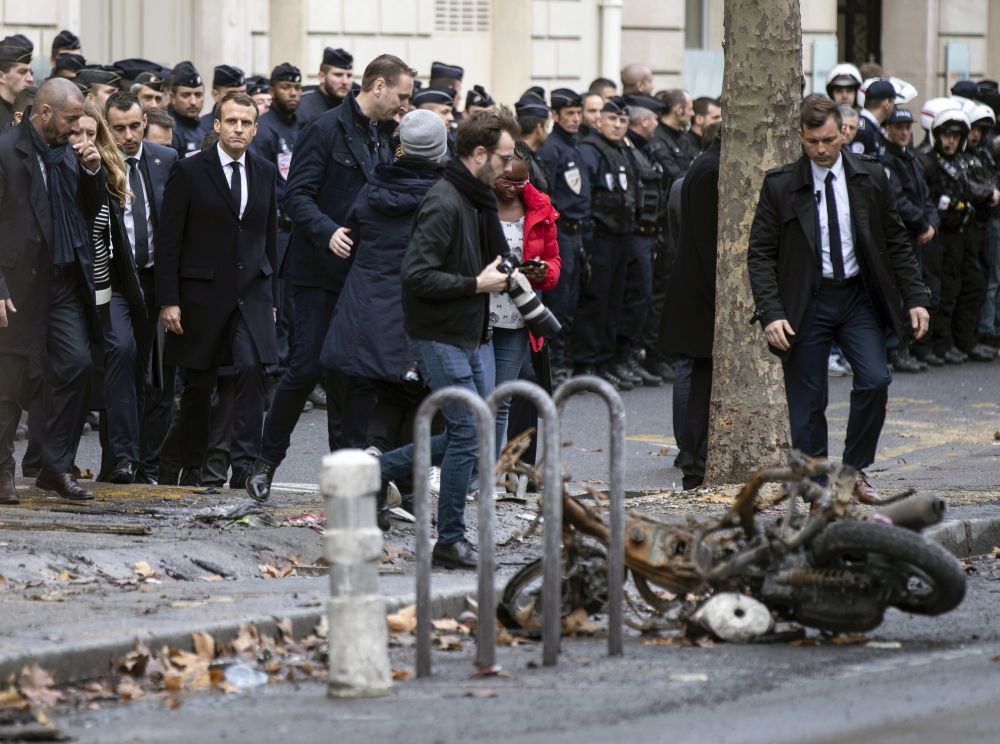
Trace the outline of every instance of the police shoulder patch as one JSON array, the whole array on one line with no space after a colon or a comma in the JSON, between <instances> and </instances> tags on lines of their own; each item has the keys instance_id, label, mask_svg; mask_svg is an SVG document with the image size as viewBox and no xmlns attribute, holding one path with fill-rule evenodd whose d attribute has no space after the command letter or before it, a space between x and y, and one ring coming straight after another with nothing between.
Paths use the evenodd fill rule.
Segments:
<instances>
[{"instance_id":1,"label":"police shoulder patch","mask_svg":"<svg viewBox=\"0 0 1000 744\"><path fill-rule=\"evenodd\" d=\"M875 156L861 153L860 158L863 160L871 162L881 162L879 158Z\"/></svg>"},{"instance_id":2,"label":"police shoulder patch","mask_svg":"<svg viewBox=\"0 0 1000 744\"><path fill-rule=\"evenodd\" d=\"M852 142L850 148L850 152L854 154L863 155L865 148L865 144L858 142Z\"/></svg>"}]
</instances>

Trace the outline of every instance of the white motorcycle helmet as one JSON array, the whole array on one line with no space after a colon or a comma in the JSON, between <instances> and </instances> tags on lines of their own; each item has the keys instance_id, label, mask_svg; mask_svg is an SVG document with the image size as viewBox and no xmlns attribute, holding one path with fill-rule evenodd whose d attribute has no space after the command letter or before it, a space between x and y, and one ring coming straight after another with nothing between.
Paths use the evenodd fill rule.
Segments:
<instances>
[{"instance_id":1,"label":"white motorcycle helmet","mask_svg":"<svg viewBox=\"0 0 1000 744\"><path fill-rule=\"evenodd\" d=\"M857 92L857 105L863 108L865 99L865 93L870 85L876 81L884 79L889 81L893 86L896 92L895 104L900 105L904 105L915 99L918 95L917 89L909 83L897 77L882 78L874 77L863 81Z\"/></svg>"},{"instance_id":2,"label":"white motorcycle helmet","mask_svg":"<svg viewBox=\"0 0 1000 744\"><path fill-rule=\"evenodd\" d=\"M931 130L933 121L938 114L944 111L951 110L959 110L962 108L959 101L952 97L938 97L926 101L923 106L920 115L920 120L922 128L928 132Z\"/></svg>"},{"instance_id":3,"label":"white motorcycle helmet","mask_svg":"<svg viewBox=\"0 0 1000 744\"><path fill-rule=\"evenodd\" d=\"M985 126L994 127L996 123L996 117L992 108L984 104L976 103L969 111L965 111L972 126Z\"/></svg>"},{"instance_id":4,"label":"white motorcycle helmet","mask_svg":"<svg viewBox=\"0 0 1000 744\"><path fill-rule=\"evenodd\" d=\"M964 150L968 135L971 128L971 123L967 114L960 109L946 109L938 113L933 119L930 130L931 141L936 145L936 134L940 131L946 128L959 130L960 138L958 150L960 152Z\"/></svg>"},{"instance_id":5,"label":"white motorcycle helmet","mask_svg":"<svg viewBox=\"0 0 1000 744\"><path fill-rule=\"evenodd\" d=\"M828 96L833 98L832 88L836 87L853 87L857 88L862 84L862 80L860 72L857 67L852 64L846 63L842 63L831 68L826 77L826 91Z\"/></svg>"}]
</instances>

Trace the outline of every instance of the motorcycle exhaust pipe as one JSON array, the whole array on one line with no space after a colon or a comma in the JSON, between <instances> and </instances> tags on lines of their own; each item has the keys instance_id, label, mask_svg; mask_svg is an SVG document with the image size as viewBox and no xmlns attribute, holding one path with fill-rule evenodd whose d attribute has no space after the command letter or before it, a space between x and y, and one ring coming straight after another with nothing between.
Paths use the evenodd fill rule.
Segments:
<instances>
[{"instance_id":1,"label":"motorcycle exhaust pipe","mask_svg":"<svg viewBox=\"0 0 1000 744\"><path fill-rule=\"evenodd\" d=\"M946 502L942 497L931 493L918 493L893 504L878 508L876 513L889 518L895 525L918 532L927 527L942 521L946 508Z\"/></svg>"}]
</instances>

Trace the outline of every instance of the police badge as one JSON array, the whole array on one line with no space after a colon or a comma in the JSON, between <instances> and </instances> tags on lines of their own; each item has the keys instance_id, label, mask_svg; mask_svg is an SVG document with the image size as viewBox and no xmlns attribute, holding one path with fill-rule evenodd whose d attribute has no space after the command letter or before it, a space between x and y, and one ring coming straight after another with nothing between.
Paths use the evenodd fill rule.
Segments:
<instances>
[{"instance_id":1,"label":"police badge","mask_svg":"<svg viewBox=\"0 0 1000 744\"><path fill-rule=\"evenodd\" d=\"M574 163L571 162L567 165L571 166L564 173L564 177L568 187L574 193L578 195L581 193L582 185L582 178L579 168L575 167Z\"/></svg>"}]
</instances>

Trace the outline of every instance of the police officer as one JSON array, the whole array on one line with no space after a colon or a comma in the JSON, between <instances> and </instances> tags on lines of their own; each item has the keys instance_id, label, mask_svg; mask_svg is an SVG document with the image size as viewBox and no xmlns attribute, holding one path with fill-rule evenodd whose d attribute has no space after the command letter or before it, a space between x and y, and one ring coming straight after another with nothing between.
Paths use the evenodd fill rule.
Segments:
<instances>
[{"instance_id":1,"label":"police officer","mask_svg":"<svg viewBox=\"0 0 1000 744\"><path fill-rule=\"evenodd\" d=\"M466 94L464 113L467 116L472 116L478 112L490 109L495 108L495 101L482 85L475 85Z\"/></svg>"},{"instance_id":2,"label":"police officer","mask_svg":"<svg viewBox=\"0 0 1000 744\"><path fill-rule=\"evenodd\" d=\"M645 368L646 351L644 347L644 334L652 302L654 260L666 218L666 197L662 167L651 153L659 145L652 139L665 105L653 96L632 93L624 96L629 109L630 124L626 142L636 176L637 198L635 232L628 243L629 251L624 305L618 335L618 363L615 368L615 374L638 385L660 386L664 379Z\"/></svg>"},{"instance_id":3,"label":"police officer","mask_svg":"<svg viewBox=\"0 0 1000 744\"><path fill-rule=\"evenodd\" d=\"M444 123L448 134L448 149L446 159L454 157L455 124L454 103L456 95L453 88L436 86L423 87L411 96L411 108L428 110L440 117Z\"/></svg>"},{"instance_id":4,"label":"police officer","mask_svg":"<svg viewBox=\"0 0 1000 744\"><path fill-rule=\"evenodd\" d=\"M828 72L826 80L826 92L828 96L838 103L844 104L857 109L857 92L863 82L860 71L855 65L848 63L842 63L835 66Z\"/></svg>"},{"instance_id":5,"label":"police officer","mask_svg":"<svg viewBox=\"0 0 1000 744\"><path fill-rule=\"evenodd\" d=\"M269 111L272 103L272 98L269 79L265 76L261 75L256 75L247 77L247 92L257 105L261 116ZM299 108L296 111L296 117L301 124L301 118L300 116L302 104L300 100Z\"/></svg>"},{"instance_id":6,"label":"police officer","mask_svg":"<svg viewBox=\"0 0 1000 744\"><path fill-rule=\"evenodd\" d=\"M15 99L20 92L34 84L34 80L30 65L32 58L32 48L12 40L12 37L6 37L0 44L0 133L4 133L14 122L14 112L13 107Z\"/></svg>"},{"instance_id":7,"label":"police officer","mask_svg":"<svg viewBox=\"0 0 1000 744\"><path fill-rule=\"evenodd\" d=\"M299 121L304 126L323 113L339 105L351 90L353 75L353 56L344 49L326 47L318 74L319 84L315 90L303 95L297 114Z\"/></svg>"},{"instance_id":8,"label":"police officer","mask_svg":"<svg viewBox=\"0 0 1000 744\"><path fill-rule=\"evenodd\" d=\"M971 127L968 116L960 109L948 109L937 114L932 123L933 150L924 157L925 170L932 201L937 205L940 221L939 237L943 248L939 266L934 263L935 256L926 253L927 270L940 279L939 309L931 325L933 352L951 364L962 364L971 357L956 346L960 338L968 342L970 330L961 326L968 313L959 309L960 302L971 302L976 292L976 288L983 280L982 276L976 277L974 269L979 264L966 256L967 240L966 230L976 207L996 206L1000 201L1000 192L969 177L970 161L962 155ZM975 312L979 309L977 300Z\"/></svg>"},{"instance_id":9,"label":"police officer","mask_svg":"<svg viewBox=\"0 0 1000 744\"><path fill-rule=\"evenodd\" d=\"M464 68L437 61L432 62L428 85L432 87L447 88L452 88L455 92L453 100L453 111L456 123L461 120L461 115L458 111L462 89L462 83L464 76Z\"/></svg>"},{"instance_id":10,"label":"police officer","mask_svg":"<svg viewBox=\"0 0 1000 744\"><path fill-rule=\"evenodd\" d=\"M889 80L876 80L868 85L865 95L864 107L860 111L858 131L850 147L851 151L856 154L863 154L882 159L885 151L885 138L881 131L882 124L892 112L895 106L896 90Z\"/></svg>"},{"instance_id":11,"label":"police officer","mask_svg":"<svg viewBox=\"0 0 1000 744\"><path fill-rule=\"evenodd\" d=\"M213 103L213 109L201 117L201 122L206 131L212 130L214 119L214 110L224 96L231 92L245 93L247 88L246 83L246 77L244 71L238 67L227 65L219 65L214 68L213 75L213 84L211 92Z\"/></svg>"},{"instance_id":12,"label":"police officer","mask_svg":"<svg viewBox=\"0 0 1000 744\"><path fill-rule=\"evenodd\" d=\"M920 118L921 126L924 132L924 137L920 145L916 147L917 153L924 157L932 151L934 143L931 133L932 123L937 114L945 110L958 109L962 107L959 100L948 97L938 97L926 101L921 109Z\"/></svg>"},{"instance_id":13,"label":"police officer","mask_svg":"<svg viewBox=\"0 0 1000 744\"><path fill-rule=\"evenodd\" d=\"M72 81L85 93L85 100L92 103L102 112L108 97L118 90L122 75L114 68L110 66L94 66L83 67Z\"/></svg>"},{"instance_id":14,"label":"police officer","mask_svg":"<svg viewBox=\"0 0 1000 744\"><path fill-rule=\"evenodd\" d=\"M529 171L529 180L536 189L547 194L551 191L550 179L543 162L539 156L538 151L548 137L548 127L550 119L550 111L543 98L527 91L515 104L515 111L523 140L528 147L529 155L528 163Z\"/></svg>"},{"instance_id":15,"label":"police officer","mask_svg":"<svg viewBox=\"0 0 1000 744\"><path fill-rule=\"evenodd\" d=\"M550 199L560 215L557 224L557 235L561 264L560 277L557 286L545 294L545 303L556 316L562 327L560 335L547 338L554 386L562 383L569 375L572 365L565 345L571 337L580 293L580 277L584 252L582 235L589 230L591 198L591 188L588 171L584 166L578 135L582 124L583 100L581 95L570 89L560 88L552 91L550 101L555 121L551 134L538 151L538 155L551 179Z\"/></svg>"},{"instance_id":16,"label":"police officer","mask_svg":"<svg viewBox=\"0 0 1000 744\"><path fill-rule=\"evenodd\" d=\"M272 104L268 112L262 115L259 120L257 133L251 144L251 151L276 166L278 173L276 181L277 201L279 207L278 228L278 267L282 265L290 237L292 222L283 212L285 187L291 165L295 143L302 126L297 117L297 110L301 99L302 77L299 69L288 63L281 63L272 70L270 80ZM276 299L279 358L284 366L287 362L289 351L289 339L292 322L290 298L286 292L283 281L279 281Z\"/></svg>"},{"instance_id":17,"label":"police officer","mask_svg":"<svg viewBox=\"0 0 1000 744\"><path fill-rule=\"evenodd\" d=\"M883 161L899 215L906 228L920 267L924 266L924 252L930 246L930 250L940 250L939 244L934 240L939 224L937 209L931 200L925 177L922 161L911 146L912 126L914 121L912 112L897 106L885 121L886 147ZM922 339L913 345L913 357L907 347L900 339L893 337L888 342L889 361L895 372L921 372L931 365L940 366L945 364ZM932 286L932 302L937 297Z\"/></svg>"},{"instance_id":18,"label":"police officer","mask_svg":"<svg viewBox=\"0 0 1000 744\"><path fill-rule=\"evenodd\" d=\"M997 356L996 348L979 342L978 329L980 313L986 294L988 255L988 233L991 219L998 213L997 203L977 204L967 230L966 256L962 266L963 286L955 315L956 345L974 361L990 361ZM989 106L977 102L966 110L972 124L963 156L968 164L970 181L976 183L984 192L992 189L996 190L999 184L996 157L992 148L987 144L996 122L995 114Z\"/></svg>"},{"instance_id":19,"label":"police officer","mask_svg":"<svg viewBox=\"0 0 1000 744\"><path fill-rule=\"evenodd\" d=\"M581 142L582 157L591 185L591 211L594 228L585 246L590 256L591 280L582 290L573 337L573 351L577 374L597 374L621 390L634 389L634 384L614 374L617 335L622 312L628 256L628 241L635 231L638 190L632 161L624 141L629 122L629 110L623 98L614 95L605 102L597 128Z\"/></svg>"},{"instance_id":20,"label":"police officer","mask_svg":"<svg viewBox=\"0 0 1000 744\"><path fill-rule=\"evenodd\" d=\"M199 153L203 136L211 129L211 122L207 128L200 117L204 103L205 89L203 80L198 71L190 61L183 61L176 65L171 72L170 81L170 102L166 110L174 119L173 146L182 158Z\"/></svg>"},{"instance_id":21,"label":"police officer","mask_svg":"<svg viewBox=\"0 0 1000 744\"><path fill-rule=\"evenodd\" d=\"M138 98L144 110L148 112L151 108L165 109L165 98L164 94L165 78L156 70L148 70L138 74L128 90Z\"/></svg>"},{"instance_id":22,"label":"police officer","mask_svg":"<svg viewBox=\"0 0 1000 744\"><path fill-rule=\"evenodd\" d=\"M70 52L62 52L57 55L55 63L50 77L63 77L73 80L82 68L86 67L86 59L81 55Z\"/></svg>"}]
</instances>

